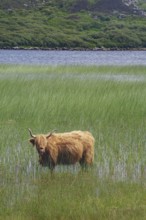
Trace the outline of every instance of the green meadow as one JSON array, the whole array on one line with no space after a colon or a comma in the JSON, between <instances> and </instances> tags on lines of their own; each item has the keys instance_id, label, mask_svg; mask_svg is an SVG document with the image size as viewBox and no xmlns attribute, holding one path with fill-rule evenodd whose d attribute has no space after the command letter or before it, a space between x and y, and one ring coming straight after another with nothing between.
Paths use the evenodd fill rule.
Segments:
<instances>
[{"instance_id":1,"label":"green meadow","mask_svg":"<svg viewBox=\"0 0 146 220\"><path fill-rule=\"evenodd\" d=\"M0 182L0 219L13 220L44 220L48 219L65 220L71 219L76 220L87 220L91 219L100 220L128 220L142 220L146 219L146 66L140 66L41 66L0 65ZM40 167L36 150L29 143L29 135L28 128L32 129L33 133L46 133L54 129L60 132L75 130L89 130L95 138L95 159L94 166L85 172L81 171L80 166L57 166L52 176L47 168Z\"/></svg>"}]
</instances>

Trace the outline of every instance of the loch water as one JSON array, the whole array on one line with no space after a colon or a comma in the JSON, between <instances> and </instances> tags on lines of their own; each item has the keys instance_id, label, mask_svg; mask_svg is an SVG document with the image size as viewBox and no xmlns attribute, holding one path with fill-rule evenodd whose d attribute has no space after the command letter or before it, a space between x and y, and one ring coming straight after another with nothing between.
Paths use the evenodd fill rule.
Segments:
<instances>
[{"instance_id":1,"label":"loch water","mask_svg":"<svg viewBox=\"0 0 146 220\"><path fill-rule=\"evenodd\" d=\"M56 50L58 51L52 50L5 50L1 49L0 52L0 64L19 64L24 65L22 64L31 65L146 65L146 51L78 51Z\"/></svg>"}]
</instances>

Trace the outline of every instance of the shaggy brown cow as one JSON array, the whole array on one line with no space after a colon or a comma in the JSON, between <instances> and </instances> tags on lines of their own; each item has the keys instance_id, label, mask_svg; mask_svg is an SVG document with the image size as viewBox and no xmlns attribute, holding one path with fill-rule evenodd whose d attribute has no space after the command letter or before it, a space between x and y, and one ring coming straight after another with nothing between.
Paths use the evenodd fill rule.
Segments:
<instances>
[{"instance_id":1,"label":"shaggy brown cow","mask_svg":"<svg viewBox=\"0 0 146 220\"><path fill-rule=\"evenodd\" d=\"M54 169L57 164L62 164L66 165L73 164L79 162L82 167L86 165L90 165L93 163L94 157L94 142L95 142L94 138L90 132L86 131L75 131L63 133L56 133L52 132L46 135L42 134L40 134L36 135L32 134L31 130L29 129L30 134L32 138L30 140L31 144L36 147L37 150L39 155L39 161L42 166L47 166L52 170Z\"/></svg>"}]
</instances>

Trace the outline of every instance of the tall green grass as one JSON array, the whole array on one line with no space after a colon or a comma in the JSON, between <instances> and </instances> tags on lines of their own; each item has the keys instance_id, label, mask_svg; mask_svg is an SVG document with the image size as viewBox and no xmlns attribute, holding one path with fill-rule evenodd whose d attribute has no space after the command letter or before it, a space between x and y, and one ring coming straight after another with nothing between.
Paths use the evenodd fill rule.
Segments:
<instances>
[{"instance_id":1,"label":"tall green grass","mask_svg":"<svg viewBox=\"0 0 146 220\"><path fill-rule=\"evenodd\" d=\"M145 145L146 104L145 100L146 94L146 71L145 66L113 67L99 66L59 66L53 67L49 66L26 66L0 65L0 159L0 199L0 219L145 219L146 215L146 187L145 183L146 179L146 143ZM78 129L91 131L95 138L95 161L94 166L89 172L82 173L79 166L69 167L57 166L53 177L47 169L40 167L38 163L38 156L35 149L30 146L28 128L30 127L34 133L46 133L51 130L56 129L60 132L68 131Z\"/></svg>"}]
</instances>

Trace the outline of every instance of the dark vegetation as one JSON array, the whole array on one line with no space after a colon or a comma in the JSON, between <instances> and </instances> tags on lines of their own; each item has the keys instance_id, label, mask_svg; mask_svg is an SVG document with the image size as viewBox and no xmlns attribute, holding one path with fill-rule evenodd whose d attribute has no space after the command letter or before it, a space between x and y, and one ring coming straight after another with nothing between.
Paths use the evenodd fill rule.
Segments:
<instances>
[{"instance_id":1,"label":"dark vegetation","mask_svg":"<svg viewBox=\"0 0 146 220\"><path fill-rule=\"evenodd\" d=\"M122 0L56 0L52 1L48 0L1 0L0 5L0 28L1 32L0 37L0 48L31 48L54 49L101 49L105 48L114 49L128 49L137 48L139 49L146 48L146 20L145 13L141 9L136 10L130 5L129 7L123 4ZM144 0L139 1L139 6L145 10L146 1Z\"/></svg>"}]
</instances>

